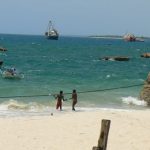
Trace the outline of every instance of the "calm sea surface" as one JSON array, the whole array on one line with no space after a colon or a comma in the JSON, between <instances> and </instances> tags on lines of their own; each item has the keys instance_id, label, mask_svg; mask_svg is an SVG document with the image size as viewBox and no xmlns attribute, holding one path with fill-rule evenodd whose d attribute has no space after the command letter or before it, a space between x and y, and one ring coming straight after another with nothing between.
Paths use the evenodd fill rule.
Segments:
<instances>
[{"instance_id":1,"label":"calm sea surface","mask_svg":"<svg viewBox=\"0 0 150 150\"><path fill-rule=\"evenodd\" d=\"M111 39L99 39L80 37L60 37L59 41L48 40L43 36L10 35L4 35L0 34L0 45L8 49L8 52L0 52L0 60L4 61L3 67L14 67L24 74L24 79L5 79L0 76L0 97L9 97L7 98L0 98L0 113L6 113L9 111L40 110L48 111L49 107L55 107L55 99L51 96L47 95L57 93L62 90L66 93L71 93L74 88L78 91L76 92L100 90L144 83L150 69L150 59L141 58L140 55L145 52L150 52L150 40L146 39L145 42L124 42L123 40ZM136 87L119 89L100 92L82 93L78 94L78 107L99 108L116 108L125 109L138 108L145 109L145 105L138 100L139 94L143 86L138 86ZM116 61L109 61L99 60L99 58L106 56L114 56L116 55L127 56L131 57L129 61L120 62ZM62 105L70 107L71 103L70 99ZM71 95L67 94L64 96L69 99ZM30 96L28 97L14 97L16 96ZM29 97L34 95L36 97ZM40 95L46 95L44 96L38 96Z\"/></svg>"}]
</instances>

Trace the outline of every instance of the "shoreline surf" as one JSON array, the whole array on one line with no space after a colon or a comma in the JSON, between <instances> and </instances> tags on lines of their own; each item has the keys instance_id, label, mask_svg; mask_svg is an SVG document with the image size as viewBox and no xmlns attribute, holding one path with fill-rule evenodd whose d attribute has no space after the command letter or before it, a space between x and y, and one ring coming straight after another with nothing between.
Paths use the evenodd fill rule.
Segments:
<instances>
[{"instance_id":1,"label":"shoreline surf","mask_svg":"<svg viewBox=\"0 0 150 150\"><path fill-rule=\"evenodd\" d=\"M63 114L70 113L72 112L71 105L71 101L68 103L66 105L64 101L63 104L62 111L58 110L56 110L55 105L55 100L53 104L47 104L45 105L40 103L32 102L26 103L20 102L12 99L8 101L0 104L0 117L4 117L27 116L48 116L52 114ZM102 110L106 110L111 111L111 110L116 111L122 111L147 110L149 109L144 101L139 100L134 97L123 97L122 100L122 107L117 107L116 105L112 105L108 106L109 105L103 105L99 107L93 105L89 106L80 106L80 102L77 104L75 113L76 112L93 112Z\"/></svg>"}]
</instances>

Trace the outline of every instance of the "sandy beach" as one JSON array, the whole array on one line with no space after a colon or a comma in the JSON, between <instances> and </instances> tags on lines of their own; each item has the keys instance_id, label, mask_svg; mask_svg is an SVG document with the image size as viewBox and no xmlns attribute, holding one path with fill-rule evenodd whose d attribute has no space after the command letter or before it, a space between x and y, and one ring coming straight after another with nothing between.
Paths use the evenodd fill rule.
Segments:
<instances>
[{"instance_id":1,"label":"sandy beach","mask_svg":"<svg viewBox=\"0 0 150 150\"><path fill-rule=\"evenodd\" d=\"M92 147L97 145L101 124L101 119L110 119L111 121L110 131L109 133L107 149L110 150L150 150L150 145L149 141L150 137L150 110L134 110L130 111L124 110L97 110L95 111L84 111L70 112L66 113L62 112L47 116L40 116L10 117L6 117L0 118L0 149L3 150L72 150L92 150Z\"/></svg>"}]
</instances>

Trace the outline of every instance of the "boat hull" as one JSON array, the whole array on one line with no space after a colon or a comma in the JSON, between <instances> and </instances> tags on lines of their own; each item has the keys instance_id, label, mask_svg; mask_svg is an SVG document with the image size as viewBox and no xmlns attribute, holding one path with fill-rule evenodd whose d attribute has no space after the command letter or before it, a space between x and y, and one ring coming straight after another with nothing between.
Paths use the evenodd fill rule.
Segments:
<instances>
[{"instance_id":1,"label":"boat hull","mask_svg":"<svg viewBox=\"0 0 150 150\"><path fill-rule=\"evenodd\" d=\"M58 40L58 36L46 36L47 39L54 40Z\"/></svg>"}]
</instances>

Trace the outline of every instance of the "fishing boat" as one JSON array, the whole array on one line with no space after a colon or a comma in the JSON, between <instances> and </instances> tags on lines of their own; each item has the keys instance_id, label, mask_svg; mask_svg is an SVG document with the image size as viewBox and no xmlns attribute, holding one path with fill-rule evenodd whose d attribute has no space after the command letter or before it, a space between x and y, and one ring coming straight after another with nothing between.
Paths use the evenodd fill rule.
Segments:
<instances>
[{"instance_id":1,"label":"fishing boat","mask_svg":"<svg viewBox=\"0 0 150 150\"><path fill-rule=\"evenodd\" d=\"M134 41L139 42L144 42L144 39L139 37L134 37L136 36L130 33L127 34L126 33L123 37L124 40L130 42L136 42Z\"/></svg>"},{"instance_id":2,"label":"fishing boat","mask_svg":"<svg viewBox=\"0 0 150 150\"><path fill-rule=\"evenodd\" d=\"M136 37L132 34L128 33L129 34L125 34L123 37L124 40L130 42L135 42L136 41Z\"/></svg>"},{"instance_id":3,"label":"fishing boat","mask_svg":"<svg viewBox=\"0 0 150 150\"><path fill-rule=\"evenodd\" d=\"M0 47L0 51L7 51L7 49L3 47Z\"/></svg>"},{"instance_id":4,"label":"fishing boat","mask_svg":"<svg viewBox=\"0 0 150 150\"><path fill-rule=\"evenodd\" d=\"M59 35L57 30L53 27L52 21L49 21L47 31L45 33L46 38L49 39L54 40L58 40Z\"/></svg>"}]
</instances>

